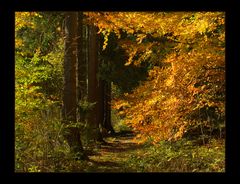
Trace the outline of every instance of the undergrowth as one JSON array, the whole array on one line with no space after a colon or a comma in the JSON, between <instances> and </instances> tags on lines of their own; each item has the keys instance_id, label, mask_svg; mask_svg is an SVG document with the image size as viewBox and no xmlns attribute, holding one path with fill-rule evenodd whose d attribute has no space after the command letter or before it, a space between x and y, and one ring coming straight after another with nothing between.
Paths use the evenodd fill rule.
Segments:
<instances>
[{"instance_id":1,"label":"undergrowth","mask_svg":"<svg viewBox=\"0 0 240 184\"><path fill-rule=\"evenodd\" d=\"M63 138L62 133L63 126L59 120L61 118L54 113L52 115L35 112L36 114L25 119L17 119L15 126L16 130L15 149L15 171L18 172L105 172L107 168L108 172L225 172L225 144L223 139L211 139L207 144L199 145L193 140L189 140L185 138L174 142L166 141L162 141L156 144L152 144L151 142L146 143L137 149L131 148L118 152L117 150L101 153L101 147L95 149L92 151L100 155L101 159L110 162L116 162L120 165L119 170L114 169L109 165L99 166L98 160L80 161L75 160L73 155L70 154L69 146ZM123 131L127 129L126 125L117 122L114 127L119 129L119 131ZM119 142L118 147L123 146L121 142ZM119 140L116 136L113 140Z\"/></svg>"},{"instance_id":2,"label":"undergrowth","mask_svg":"<svg viewBox=\"0 0 240 184\"><path fill-rule=\"evenodd\" d=\"M138 172L225 172L225 145L223 140L218 140L212 139L208 144L200 146L196 145L191 141L183 139L172 143L167 141L162 141L157 144L146 148L141 151L131 155L129 159L126 161L127 165L126 167L131 168L131 170Z\"/></svg>"}]
</instances>

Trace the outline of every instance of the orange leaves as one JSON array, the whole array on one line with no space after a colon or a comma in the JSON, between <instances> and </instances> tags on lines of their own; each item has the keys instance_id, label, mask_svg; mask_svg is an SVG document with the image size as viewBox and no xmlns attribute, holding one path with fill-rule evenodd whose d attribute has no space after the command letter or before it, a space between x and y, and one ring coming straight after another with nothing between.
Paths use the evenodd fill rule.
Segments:
<instances>
[{"instance_id":1,"label":"orange leaves","mask_svg":"<svg viewBox=\"0 0 240 184\"><path fill-rule=\"evenodd\" d=\"M128 60L125 64L125 66L127 66L131 64L133 60L133 58L136 54L137 53L137 49L133 49L133 50L134 51L130 52Z\"/></svg>"},{"instance_id":2,"label":"orange leaves","mask_svg":"<svg viewBox=\"0 0 240 184\"><path fill-rule=\"evenodd\" d=\"M192 93L192 96L199 93L200 89L195 87L193 86L195 85L189 85L188 88L189 92Z\"/></svg>"},{"instance_id":3,"label":"orange leaves","mask_svg":"<svg viewBox=\"0 0 240 184\"><path fill-rule=\"evenodd\" d=\"M114 102L116 103L111 107L117 110L122 109L120 108L124 109L131 106L130 105L128 102L124 101L116 101L118 102Z\"/></svg>"},{"instance_id":4,"label":"orange leaves","mask_svg":"<svg viewBox=\"0 0 240 184\"><path fill-rule=\"evenodd\" d=\"M144 34L139 34L138 33L137 38L136 40L138 44L142 43L142 40L148 35Z\"/></svg>"},{"instance_id":5,"label":"orange leaves","mask_svg":"<svg viewBox=\"0 0 240 184\"><path fill-rule=\"evenodd\" d=\"M134 29L134 40L122 40L120 43L122 47L128 53L129 57L126 65L150 59L157 51L161 52L165 47L164 43L159 42L157 46L154 41L145 42L146 35L150 34L152 38L159 37L165 33L172 33L173 36L168 36L171 41L173 37L176 37L178 43L171 45L170 52L166 52L163 58L154 57L152 64L153 66L149 73L148 81L143 83L130 94L126 100L132 104L125 110L127 121L131 123L135 130L139 131L138 141L150 138L156 142L160 140L173 140L181 138L186 132L190 130L192 122L197 122L202 123L198 116L192 118L194 120L188 118L197 110L207 107L214 107L218 113L224 116L225 69L224 68L225 63L224 54L225 50L224 45L224 28L220 28L224 23L224 13L220 12L178 12L174 13L152 13L154 14L140 13L127 14L125 19L122 12L116 15L123 18L120 23L123 29L128 33L128 29ZM124 27L127 23L132 24L128 28ZM162 67L162 63L167 64L167 67Z\"/></svg>"}]
</instances>

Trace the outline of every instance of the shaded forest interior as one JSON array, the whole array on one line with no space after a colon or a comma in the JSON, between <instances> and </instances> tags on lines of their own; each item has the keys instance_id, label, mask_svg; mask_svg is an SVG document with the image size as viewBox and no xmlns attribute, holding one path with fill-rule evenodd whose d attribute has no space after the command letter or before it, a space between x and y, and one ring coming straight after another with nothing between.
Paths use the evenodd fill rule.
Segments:
<instances>
[{"instance_id":1,"label":"shaded forest interior","mask_svg":"<svg viewBox=\"0 0 240 184\"><path fill-rule=\"evenodd\" d=\"M20 172L213 172L224 172L225 168L225 14L221 12L16 12L15 27L15 157L15 171Z\"/></svg>"}]
</instances>

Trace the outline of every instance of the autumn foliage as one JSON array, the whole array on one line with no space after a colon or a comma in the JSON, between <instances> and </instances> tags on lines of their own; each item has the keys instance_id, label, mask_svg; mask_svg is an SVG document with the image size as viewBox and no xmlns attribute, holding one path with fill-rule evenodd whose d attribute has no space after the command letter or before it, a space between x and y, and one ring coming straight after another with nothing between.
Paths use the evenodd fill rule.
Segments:
<instances>
[{"instance_id":1,"label":"autumn foliage","mask_svg":"<svg viewBox=\"0 0 240 184\"><path fill-rule=\"evenodd\" d=\"M177 140L186 134L195 132L205 143L205 138L211 137L215 130L219 131L218 136L222 136L221 130L224 130L225 108L225 49L224 13L218 12L206 12L200 13L181 12L177 13L90 13L90 17L101 29L106 37L111 30L119 36L119 45L125 50L128 55L128 59L125 65L132 63L138 65L143 62L147 62L151 63L152 67L149 71L149 76L147 81L143 83L130 94L125 94L121 100L117 100L113 102L113 107L119 110L119 113L126 116L125 122L139 132L139 136L145 140L149 138L156 142L160 140ZM121 32L126 32L130 37L121 39ZM105 49L107 38L106 39L103 49Z\"/></svg>"},{"instance_id":2,"label":"autumn foliage","mask_svg":"<svg viewBox=\"0 0 240 184\"><path fill-rule=\"evenodd\" d=\"M225 132L225 14L221 12L83 12L83 23L87 31L87 25L96 26L98 43L100 49L96 55L99 59L97 80L101 79L112 85L112 119L116 119L137 134L134 140L137 144L149 142L155 145L159 144L167 149L170 143L187 139L192 140L204 145L212 138L224 138ZM66 168L74 167L65 153L69 148L62 135L63 127L60 114L62 103L64 46L63 14L58 12L16 12L15 27L15 72L16 78L15 82L16 156L16 169L29 172L48 171L61 171L61 163L64 157ZM172 164L182 156L176 152ZM85 38L83 47L88 44L89 37ZM165 155L166 150L162 150L160 155ZM216 165L217 170L220 170L220 166ZM138 159L133 156L132 160Z\"/></svg>"}]
</instances>

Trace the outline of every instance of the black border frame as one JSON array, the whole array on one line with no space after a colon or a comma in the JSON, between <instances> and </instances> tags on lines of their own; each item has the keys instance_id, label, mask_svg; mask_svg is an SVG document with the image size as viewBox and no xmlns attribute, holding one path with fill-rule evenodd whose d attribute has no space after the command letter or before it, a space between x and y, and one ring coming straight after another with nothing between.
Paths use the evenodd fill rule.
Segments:
<instances>
[{"instance_id":1,"label":"black border frame","mask_svg":"<svg viewBox=\"0 0 240 184\"><path fill-rule=\"evenodd\" d=\"M14 173L14 107L15 95L14 82L15 78L14 63L14 46L15 42L14 33L14 12L19 11L224 11L226 14L226 98L226 159L226 173L142 173L150 178L155 174L166 177L169 181L183 176L187 177L192 176L196 177L197 181L202 179L206 176L217 177L221 180L226 177L236 177L240 176L240 141L239 137L240 125L239 115L240 113L237 109L240 101L240 90L238 89L237 74L239 73L240 53L240 34L238 14L240 5L234 0L230 1L211 0L207 1L203 0L182 1L178 0L159 1L155 0L131 0L127 2L123 0L99 0L83 1L69 0L65 2L54 0L26 0L16 1L1 2L0 7L0 22L2 23L0 43L3 47L0 51L0 70L1 87L0 106L1 104L0 137L1 144L0 151L0 174L6 177L19 176L40 176L59 175L59 173ZM81 178L83 173L61 173L70 176L81 174ZM140 175L137 173L138 179L141 179ZM87 177L90 173L83 174ZM102 175L101 173L96 175Z\"/></svg>"}]
</instances>

